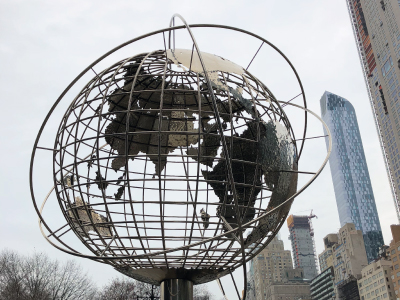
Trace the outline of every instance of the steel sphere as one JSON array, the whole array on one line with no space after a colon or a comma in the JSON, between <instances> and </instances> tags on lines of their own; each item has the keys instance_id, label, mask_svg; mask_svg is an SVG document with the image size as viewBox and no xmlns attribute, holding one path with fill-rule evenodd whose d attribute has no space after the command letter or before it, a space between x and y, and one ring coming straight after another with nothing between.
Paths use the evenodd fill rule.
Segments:
<instances>
[{"instance_id":1,"label":"steel sphere","mask_svg":"<svg viewBox=\"0 0 400 300\"><path fill-rule=\"evenodd\" d=\"M246 231L245 248L252 248L278 227L288 211L288 206L251 225L245 225L280 204L295 193L297 184L296 163L296 149L289 120L268 88L243 68L229 61L214 55L203 53L216 101L214 107L204 74L191 50L177 49L145 53L120 61L96 76L85 86L72 103L62 119L55 142L57 153L54 160L55 191L64 216L75 233L93 253L123 258L129 255L144 255L136 260L126 259L115 267L127 275L148 282L155 283L181 272L196 284L211 280L234 267L242 258L240 251L240 233ZM240 225L240 231L216 238L211 242L206 242L207 238L235 229ZM185 250L164 251L199 242ZM224 152L224 143L228 153L228 160ZM158 253L149 257L144 254Z\"/></svg>"},{"instance_id":2,"label":"steel sphere","mask_svg":"<svg viewBox=\"0 0 400 300\"><path fill-rule=\"evenodd\" d=\"M303 191L319 174L327 162L331 147L331 141L327 156L317 172L298 172L298 164L306 137L308 112L323 123L329 135L329 130L319 117L307 109L302 84L292 64L277 48L264 39L244 30L221 25L190 25L202 28L215 27L241 32L261 40L270 46L282 56L293 70L300 88L304 106L290 103L285 104L305 110L303 136L296 139L293 128L280 103L266 85L244 68L222 57L200 51L189 27L179 15L185 25L156 31L127 42L111 50L88 67L68 86L50 110L37 136L32 154L30 173L31 192L43 236L54 246L67 253L100 261L111 265L123 274L151 284L159 284L166 279L185 279L197 284L205 283L231 273L242 265L246 275L246 262L255 257L275 236L286 219L294 197ZM160 33L164 41L164 49L134 55L119 61L98 73L92 68L111 54L132 43ZM52 147L41 147L39 143L50 118L56 108L75 84L89 72L93 72L93 78L86 83L69 105L60 122ZM36 202L33 175L35 158L39 149L51 153L53 186L40 207ZM45 220L43 210L49 199L57 201L65 220L55 227ZM192 49L176 49L171 44L171 31L187 28L193 43ZM65 236L73 234L92 254L76 249ZM297 189L298 174L312 175L305 185ZM167 49L165 31L170 33Z\"/></svg>"}]
</instances>

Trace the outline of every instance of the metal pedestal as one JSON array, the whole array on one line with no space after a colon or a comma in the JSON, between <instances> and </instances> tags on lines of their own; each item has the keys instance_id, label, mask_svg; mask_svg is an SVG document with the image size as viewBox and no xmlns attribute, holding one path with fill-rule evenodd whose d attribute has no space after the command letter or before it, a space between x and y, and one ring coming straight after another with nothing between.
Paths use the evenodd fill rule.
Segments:
<instances>
[{"instance_id":1,"label":"metal pedestal","mask_svg":"<svg viewBox=\"0 0 400 300\"><path fill-rule=\"evenodd\" d=\"M193 284L191 281L182 279L170 279L163 281L161 284L161 300L193 300Z\"/></svg>"}]
</instances>

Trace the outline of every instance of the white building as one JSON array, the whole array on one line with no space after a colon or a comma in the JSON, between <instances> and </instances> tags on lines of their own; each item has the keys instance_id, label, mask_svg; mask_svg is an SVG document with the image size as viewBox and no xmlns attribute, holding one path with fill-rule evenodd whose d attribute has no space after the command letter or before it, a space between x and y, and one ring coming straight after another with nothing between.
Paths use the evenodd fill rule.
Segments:
<instances>
[{"instance_id":1,"label":"white building","mask_svg":"<svg viewBox=\"0 0 400 300\"><path fill-rule=\"evenodd\" d=\"M391 273L392 261L384 259L380 259L370 264L362 269L362 278L358 280L359 292L361 300L396 300L393 283L391 277Z\"/></svg>"}]
</instances>

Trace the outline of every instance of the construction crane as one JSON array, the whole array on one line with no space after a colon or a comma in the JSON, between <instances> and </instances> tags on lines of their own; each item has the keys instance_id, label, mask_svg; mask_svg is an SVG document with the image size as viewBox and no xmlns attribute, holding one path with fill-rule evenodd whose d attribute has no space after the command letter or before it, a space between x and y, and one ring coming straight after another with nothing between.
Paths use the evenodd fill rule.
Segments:
<instances>
[{"instance_id":1,"label":"construction crane","mask_svg":"<svg viewBox=\"0 0 400 300\"><path fill-rule=\"evenodd\" d=\"M308 220L310 227L310 234L313 238L314 236L314 230L313 228L311 219L313 218L317 218L318 220L318 218L314 213L313 215L313 210L311 210L311 212L309 216L308 215Z\"/></svg>"},{"instance_id":2,"label":"construction crane","mask_svg":"<svg viewBox=\"0 0 400 300\"><path fill-rule=\"evenodd\" d=\"M318 270L320 269L319 264L318 258L317 256L315 242L314 235L314 231L312 223L312 218L318 218L314 213L313 215L313 210L311 210L310 214L308 217L308 221L310 229L310 235L312 239L313 246L313 250L315 262L315 264Z\"/></svg>"}]
</instances>

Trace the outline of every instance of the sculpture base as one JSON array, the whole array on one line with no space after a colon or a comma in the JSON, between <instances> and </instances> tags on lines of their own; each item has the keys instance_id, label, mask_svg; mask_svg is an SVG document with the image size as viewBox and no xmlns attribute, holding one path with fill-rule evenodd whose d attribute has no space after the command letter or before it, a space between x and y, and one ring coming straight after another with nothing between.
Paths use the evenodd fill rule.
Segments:
<instances>
[{"instance_id":1,"label":"sculpture base","mask_svg":"<svg viewBox=\"0 0 400 300\"><path fill-rule=\"evenodd\" d=\"M191 281L183 279L168 279L162 282L161 283L161 290L160 288L161 296L160 300L193 300L193 284Z\"/></svg>"}]
</instances>

